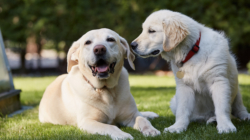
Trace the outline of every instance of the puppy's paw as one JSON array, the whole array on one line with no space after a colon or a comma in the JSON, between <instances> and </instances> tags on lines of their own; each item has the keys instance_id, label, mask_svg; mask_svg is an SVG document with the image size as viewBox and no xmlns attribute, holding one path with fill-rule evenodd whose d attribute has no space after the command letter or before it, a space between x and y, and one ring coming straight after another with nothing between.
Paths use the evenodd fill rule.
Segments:
<instances>
[{"instance_id":1,"label":"puppy's paw","mask_svg":"<svg viewBox=\"0 0 250 140\"><path fill-rule=\"evenodd\" d=\"M174 124L175 125L173 125L169 127L164 129L164 133L170 132L171 133L180 133L184 131L186 131L187 127Z\"/></svg>"},{"instance_id":2,"label":"puppy's paw","mask_svg":"<svg viewBox=\"0 0 250 140\"><path fill-rule=\"evenodd\" d=\"M242 115L242 120L246 121L246 120L250 121L250 114L247 113L247 115L246 113L243 117Z\"/></svg>"},{"instance_id":3,"label":"puppy's paw","mask_svg":"<svg viewBox=\"0 0 250 140\"><path fill-rule=\"evenodd\" d=\"M144 117L148 119L153 119L159 117L159 115L153 112L141 112L141 113L143 116Z\"/></svg>"},{"instance_id":4,"label":"puppy's paw","mask_svg":"<svg viewBox=\"0 0 250 140\"><path fill-rule=\"evenodd\" d=\"M237 131L235 126L230 122L222 124L219 125L218 123L217 128L219 134L226 133L236 132Z\"/></svg>"},{"instance_id":5,"label":"puppy's paw","mask_svg":"<svg viewBox=\"0 0 250 140\"><path fill-rule=\"evenodd\" d=\"M206 124L209 124L217 122L216 121L216 116L212 116L214 117L210 117L207 121Z\"/></svg>"},{"instance_id":6,"label":"puppy's paw","mask_svg":"<svg viewBox=\"0 0 250 140\"><path fill-rule=\"evenodd\" d=\"M235 116L241 120L247 121L245 120L250 120L250 114L246 111L240 111L242 112L235 113L234 116Z\"/></svg>"},{"instance_id":7,"label":"puppy's paw","mask_svg":"<svg viewBox=\"0 0 250 140\"><path fill-rule=\"evenodd\" d=\"M113 140L127 140L128 139L133 140L133 138L130 134L123 132L124 133L120 133L112 134L110 135Z\"/></svg>"},{"instance_id":8,"label":"puppy's paw","mask_svg":"<svg viewBox=\"0 0 250 140\"><path fill-rule=\"evenodd\" d=\"M144 136L156 136L161 134L162 133L153 127L149 126L145 126L141 131Z\"/></svg>"}]
</instances>

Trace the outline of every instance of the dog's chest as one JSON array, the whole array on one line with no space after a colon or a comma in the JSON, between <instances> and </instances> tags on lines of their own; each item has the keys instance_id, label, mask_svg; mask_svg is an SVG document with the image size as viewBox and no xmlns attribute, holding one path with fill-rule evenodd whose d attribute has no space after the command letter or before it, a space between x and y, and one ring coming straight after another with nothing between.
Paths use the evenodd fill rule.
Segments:
<instances>
[{"instance_id":1,"label":"dog's chest","mask_svg":"<svg viewBox=\"0 0 250 140\"><path fill-rule=\"evenodd\" d=\"M112 90L105 89L101 89L103 90L97 90L92 93L96 96L92 97L92 99L87 101L87 102L106 115L108 118L105 123L111 124L114 119L115 119L116 113L115 107L116 101L115 91L111 89Z\"/></svg>"},{"instance_id":2,"label":"dog's chest","mask_svg":"<svg viewBox=\"0 0 250 140\"><path fill-rule=\"evenodd\" d=\"M193 89L195 96L195 106L194 113L209 113L214 111L214 107L211 95L211 92L209 90L209 85L208 85L206 80L201 75L200 77L194 76L192 76L196 74L192 73L190 74L188 73L187 72L183 78L184 79L179 79L183 82L188 86ZM207 109L204 109L205 108Z\"/></svg>"},{"instance_id":3,"label":"dog's chest","mask_svg":"<svg viewBox=\"0 0 250 140\"><path fill-rule=\"evenodd\" d=\"M178 87L178 84L184 84L192 88L195 92L204 93L208 93L208 85L206 79L202 74L203 68L198 65L195 65L195 63L190 63L190 62L181 67L177 67L177 65L173 62L175 61L171 61L171 66L173 71L176 78L176 82ZM184 75L183 76L178 78L178 72L180 72Z\"/></svg>"},{"instance_id":4,"label":"dog's chest","mask_svg":"<svg viewBox=\"0 0 250 140\"><path fill-rule=\"evenodd\" d=\"M196 70L185 70L184 73L185 73L183 78L181 79L178 78L179 81L185 83L185 85L189 86L190 87L196 92L200 93L205 94L209 93L209 88L206 80L201 74L200 76Z\"/></svg>"}]
</instances>

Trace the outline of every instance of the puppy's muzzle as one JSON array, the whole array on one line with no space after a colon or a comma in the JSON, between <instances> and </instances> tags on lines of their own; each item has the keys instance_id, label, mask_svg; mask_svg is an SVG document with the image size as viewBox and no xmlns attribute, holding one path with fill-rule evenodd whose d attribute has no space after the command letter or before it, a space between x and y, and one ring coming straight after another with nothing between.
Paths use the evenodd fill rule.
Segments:
<instances>
[{"instance_id":1,"label":"puppy's muzzle","mask_svg":"<svg viewBox=\"0 0 250 140\"><path fill-rule=\"evenodd\" d=\"M131 46L134 51L138 46L138 43L134 41L134 42L131 43Z\"/></svg>"}]
</instances>

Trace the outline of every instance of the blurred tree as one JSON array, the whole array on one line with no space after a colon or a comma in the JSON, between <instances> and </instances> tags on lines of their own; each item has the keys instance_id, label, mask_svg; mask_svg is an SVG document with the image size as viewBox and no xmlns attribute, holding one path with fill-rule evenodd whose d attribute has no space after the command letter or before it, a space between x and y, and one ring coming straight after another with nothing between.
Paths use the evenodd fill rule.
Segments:
<instances>
[{"instance_id":1,"label":"blurred tree","mask_svg":"<svg viewBox=\"0 0 250 140\"><path fill-rule=\"evenodd\" d=\"M70 45L88 31L93 29L102 28L109 28L116 31L130 42L140 34L141 30L141 25L148 15L153 12L162 9L167 9L180 12L189 16L201 23L216 30L223 30L231 42L232 50L237 56L242 67L245 67L250 58L248 54L250 51L250 43L248 39L250 36L250 1L246 0L232 0L222 1L200 0L178 0L172 1L160 0L156 1L134 0L95 0L87 1L78 0L74 1L62 0L7 0L0 0L0 25L4 38L12 41L18 44L22 44L21 50L24 50L27 37L34 36L37 38L38 50L41 50L44 45L44 40L48 40L54 42L54 48L58 51L62 51L67 52ZM64 63L59 66L66 66L66 60Z\"/></svg>"},{"instance_id":2,"label":"blurred tree","mask_svg":"<svg viewBox=\"0 0 250 140\"><path fill-rule=\"evenodd\" d=\"M23 12L24 12L27 19L28 31L28 35L34 37L35 37L36 42L37 46L38 60L38 69L40 69L41 65L41 53L42 47L44 44L44 43L43 39L46 38L45 32L47 28L46 24L47 25L51 17L52 19L53 17L53 7L51 6L52 2L51 4L52 1L40 0L26 0L25 3Z\"/></svg>"},{"instance_id":3,"label":"blurred tree","mask_svg":"<svg viewBox=\"0 0 250 140\"><path fill-rule=\"evenodd\" d=\"M53 9L47 1L41 0L32 0L28 1L22 0L12 0L14 1L2 0L4 1L0 1L0 6L1 4L0 11L0 26L3 33L4 39L9 40L13 43L7 47L11 47L11 49L20 53L21 63L21 68L23 73L25 70L25 59L27 39L30 37L35 37L36 40L39 57L38 62L38 67L40 67L40 53L42 49L42 39L44 38L43 34L46 29L46 25L47 21L52 14L49 10ZM48 9L44 8L46 9L41 10L41 7L51 7Z\"/></svg>"},{"instance_id":4,"label":"blurred tree","mask_svg":"<svg viewBox=\"0 0 250 140\"><path fill-rule=\"evenodd\" d=\"M20 1L12 1L2 0L4 1L0 1L0 27L2 31L4 39L12 41L11 46L14 51L18 51L20 53L21 65L21 69L24 73L25 69L25 63L26 45L26 40L28 36L28 34L26 28L27 24L27 19L25 18L23 18L23 8L24 2L19 0Z\"/></svg>"}]
</instances>

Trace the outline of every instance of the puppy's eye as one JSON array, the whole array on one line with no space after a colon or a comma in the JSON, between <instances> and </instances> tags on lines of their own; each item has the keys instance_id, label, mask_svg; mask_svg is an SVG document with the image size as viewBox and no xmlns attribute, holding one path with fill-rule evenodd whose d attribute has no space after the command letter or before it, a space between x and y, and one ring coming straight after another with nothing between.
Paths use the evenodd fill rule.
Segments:
<instances>
[{"instance_id":1,"label":"puppy's eye","mask_svg":"<svg viewBox=\"0 0 250 140\"><path fill-rule=\"evenodd\" d=\"M115 42L115 39L113 38L107 38L107 41L110 42Z\"/></svg>"},{"instance_id":2,"label":"puppy's eye","mask_svg":"<svg viewBox=\"0 0 250 140\"><path fill-rule=\"evenodd\" d=\"M85 45L88 45L92 43L90 40L87 40L85 43Z\"/></svg>"},{"instance_id":3,"label":"puppy's eye","mask_svg":"<svg viewBox=\"0 0 250 140\"><path fill-rule=\"evenodd\" d=\"M156 30L149 29L148 32L150 33L154 33L155 31Z\"/></svg>"}]
</instances>

